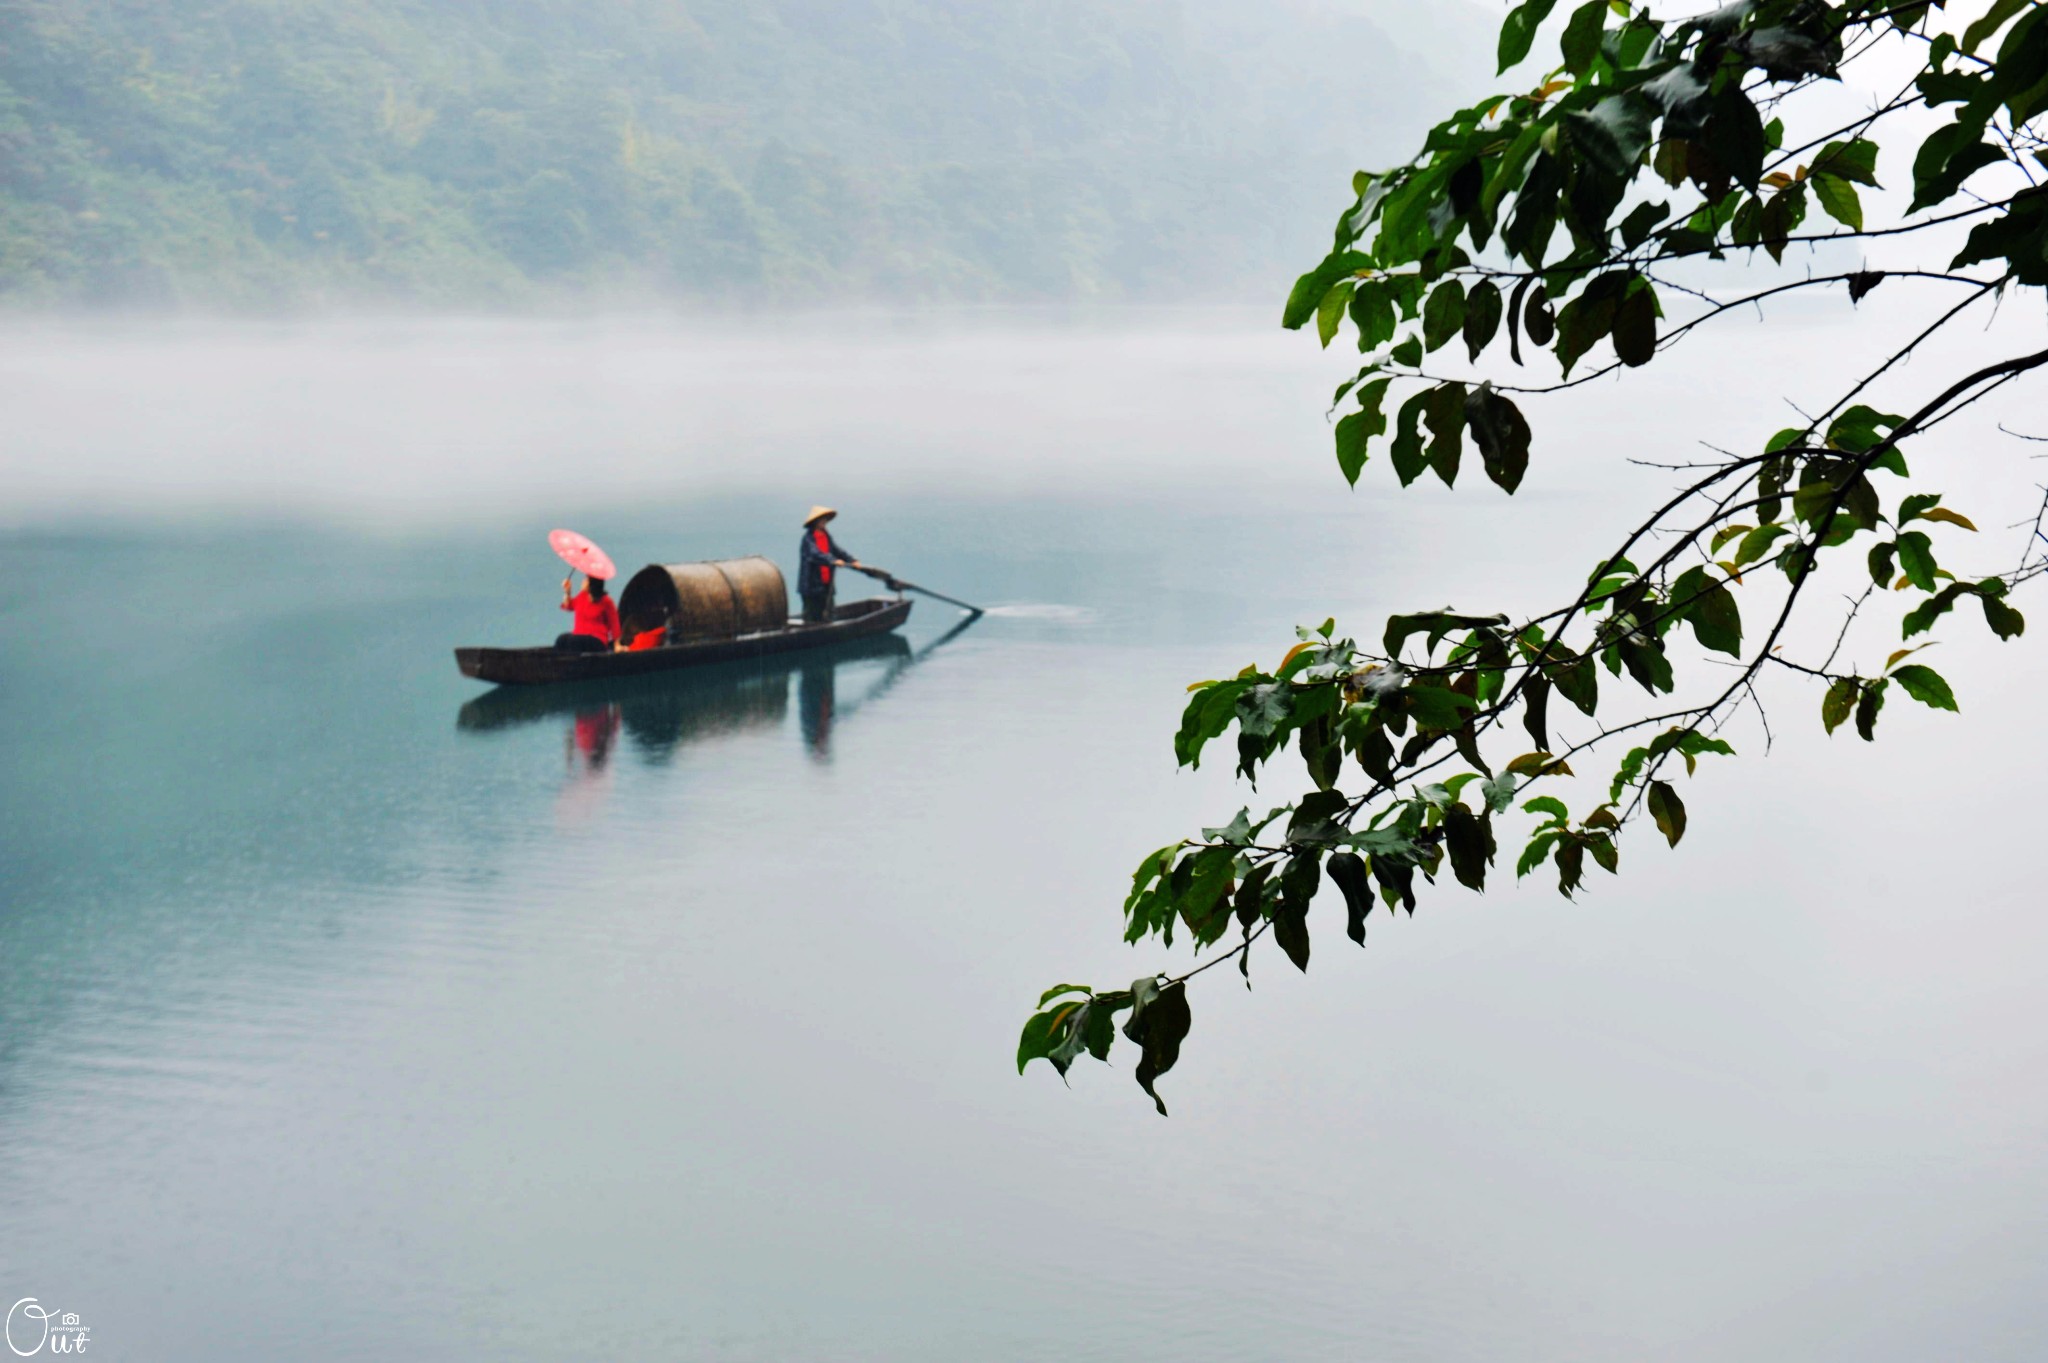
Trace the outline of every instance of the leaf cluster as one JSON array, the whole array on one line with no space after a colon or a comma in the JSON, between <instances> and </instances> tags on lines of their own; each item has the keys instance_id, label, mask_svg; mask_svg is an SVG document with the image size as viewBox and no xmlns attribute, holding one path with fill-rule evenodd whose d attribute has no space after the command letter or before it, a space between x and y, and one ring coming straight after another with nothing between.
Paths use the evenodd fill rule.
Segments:
<instances>
[{"instance_id":1,"label":"leaf cluster","mask_svg":"<svg viewBox=\"0 0 2048 1363\"><path fill-rule=\"evenodd\" d=\"M1964 576L1947 565L1973 520L1911 484L1907 446L1940 421L2048 361L2045 351L1975 369L1911 412L1887 412L1860 399L1866 379L1812 419L1704 467L1599 562L1564 603L1527 619L1453 607L1391 615L1373 648L1337 634L1334 620L1307 631L1276 665L1193 685L1174 742L1179 762L1196 767L1212 742L1234 738L1237 775L1256 785L1281 758L1298 757L1310 787L1298 798L1158 850L1140 864L1124 909L1126 939L1222 951L1162 988L1233 958L1248 981L1252 946L1268 935L1300 970L1310 962L1310 910L1326 879L1344 905L1346 935L1359 945L1376 906L1408 913L1444 878L1483 892L1514 813L1531 816L1514 863L1518 878L1548 866L1567 899L1583 888L1587 861L1615 875L1625 828L1642 817L1675 849L1690 827L1678 776L1697 777L1701 757L1735 755L1722 729L1768 667L1817 684L1827 733L1851 722L1867 741L1892 690L1939 711L1959 709L1953 689L1912 644L1968 597L2001 640L2025 631L2010 590L2048 566ZM1929 335L1980 299L2034 284L2043 227L2031 188L2001 200L1966 193L1965 181L2041 147L2033 125L2048 104L2048 7L1998 4L1960 36L1924 31L1937 6L1745 0L1671 24L1616 0L1589 0L1564 15L1558 62L1527 93L1489 97L1438 123L1410 163L1356 179L1329 256L1295 284L1282 320L1331 342L1349 325L1368 361L1335 395L1338 466L1352 484L1381 442L1402 486L1428 473L1454 486L1469 440L1489 481L1512 496L1530 471L1531 427L1513 396L1548 390L1441 373L1444 352L1520 366L1547 350L1566 387L1587 357L1611 351L1596 373L1645 365L1729 303L1671 327L1659 264L1682 257L1783 256L1813 206L1834 222L1830 240L1869 234L1857 189L1879 185L1879 124L1894 107L1799 142L1781 121L1790 96L1881 44L1915 44L1924 59L1910 102L1957 110L1913 154L1914 213L1969 198L1979 222L1949 269L1920 274L1969 291ZM1901 644L1875 676L1836 664L1843 644L1811 664L1786 655L1784 633L1824 563L1839 562L1871 581L1844 618L1841 635L1872 602L1898 601ZM1560 793L1530 791L1629 736L1599 802L1576 818ZM1034 1016L1019 1063L1041 1053L1059 1068L1086 1048L1084 1007ZM1523 0L1500 30L1502 72L1528 59L1554 0ZM1842 283L1854 303L1887 277L1871 270L1764 291ZM1703 695L1679 699L1684 680L1711 662Z\"/></svg>"}]
</instances>

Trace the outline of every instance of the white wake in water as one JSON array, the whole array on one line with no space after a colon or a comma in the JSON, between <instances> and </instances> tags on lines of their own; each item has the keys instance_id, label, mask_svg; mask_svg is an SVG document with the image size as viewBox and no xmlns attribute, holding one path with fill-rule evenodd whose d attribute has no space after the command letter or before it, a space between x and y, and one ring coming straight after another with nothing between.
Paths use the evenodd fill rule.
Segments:
<instances>
[{"instance_id":1,"label":"white wake in water","mask_svg":"<svg viewBox=\"0 0 2048 1363\"><path fill-rule=\"evenodd\" d=\"M991 617L1048 621L1058 623L1081 624L1092 622L1098 618L1098 613L1089 607L1051 603L1020 603L993 606L986 609L985 614Z\"/></svg>"}]
</instances>

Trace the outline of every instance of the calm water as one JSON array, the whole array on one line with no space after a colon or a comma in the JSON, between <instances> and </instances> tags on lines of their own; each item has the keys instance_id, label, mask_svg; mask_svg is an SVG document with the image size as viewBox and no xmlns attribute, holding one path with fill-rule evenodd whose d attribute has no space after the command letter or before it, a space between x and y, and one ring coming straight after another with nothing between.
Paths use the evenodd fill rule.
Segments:
<instances>
[{"instance_id":1,"label":"calm water","mask_svg":"<svg viewBox=\"0 0 2048 1363\"><path fill-rule=\"evenodd\" d=\"M1889 742L1827 744L1804 693L1788 693L1776 745L1704 777L1681 850L1629 841L1624 878L1569 906L1542 886L1438 894L1360 953L1323 921L1307 979L1269 954L1247 991L1209 976L1163 1122L1118 1065L1016 1077L1009 1056L1036 991L1063 978L1117 984L1170 959L1118 942L1119 883L1143 851L1271 792L1173 771L1168 741L1185 683L1282 652L1297 621L1516 595L1586 559L1626 506L1588 490L1672 390L1582 404L1579 441L1532 477L1522 516L1489 492L1338 495L1319 429L1328 364L1234 316L1123 327L864 324L864 337L487 326L141 335L29 328L0 343L0 468L14 492L0 557L0 1294L80 1313L100 1358L1248 1359L2024 1359L2048 1331L2048 1073L2038 847L2041 651L1953 644L1961 718L1888 711ZM556 574L540 536L567 520L627 563L793 550L795 513L832 499L848 546L932 586L1004 608L948 640L954 612L921 603L903 640L812 664L565 697L490 695L455 674L450 646L551 636Z\"/></svg>"}]
</instances>

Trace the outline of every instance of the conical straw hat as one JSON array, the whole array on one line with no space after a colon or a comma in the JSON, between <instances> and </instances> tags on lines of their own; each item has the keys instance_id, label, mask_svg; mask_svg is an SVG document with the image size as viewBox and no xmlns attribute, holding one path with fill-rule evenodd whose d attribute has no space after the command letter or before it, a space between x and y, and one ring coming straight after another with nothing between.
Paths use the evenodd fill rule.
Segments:
<instances>
[{"instance_id":1,"label":"conical straw hat","mask_svg":"<svg viewBox=\"0 0 2048 1363\"><path fill-rule=\"evenodd\" d=\"M821 521L828 521L838 514L835 509L824 506L814 506L806 516L803 523L807 528Z\"/></svg>"}]
</instances>

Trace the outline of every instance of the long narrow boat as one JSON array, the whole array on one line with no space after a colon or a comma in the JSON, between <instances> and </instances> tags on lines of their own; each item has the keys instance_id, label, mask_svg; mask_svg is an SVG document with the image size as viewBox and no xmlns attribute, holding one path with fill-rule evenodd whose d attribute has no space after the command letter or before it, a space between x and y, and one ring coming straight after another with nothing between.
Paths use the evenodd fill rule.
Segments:
<instances>
[{"instance_id":1,"label":"long narrow boat","mask_svg":"<svg viewBox=\"0 0 2048 1363\"><path fill-rule=\"evenodd\" d=\"M458 667L465 676L492 683L511 685L547 684L642 675L713 663L721 663L810 649L891 632L907 621L913 603L906 599L875 598L838 605L830 621L810 625L789 619L780 627L720 636L693 638L645 650L611 653L564 653L551 647L529 648L458 647L454 650Z\"/></svg>"}]
</instances>

